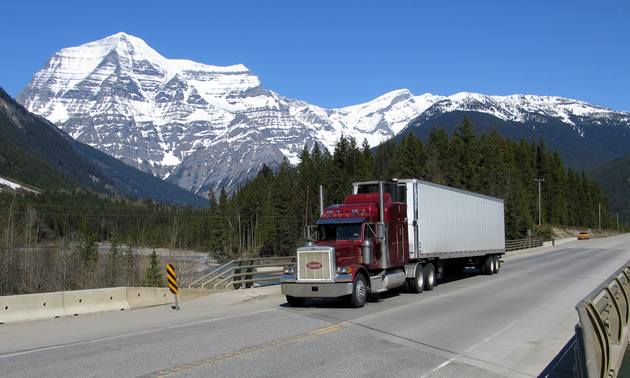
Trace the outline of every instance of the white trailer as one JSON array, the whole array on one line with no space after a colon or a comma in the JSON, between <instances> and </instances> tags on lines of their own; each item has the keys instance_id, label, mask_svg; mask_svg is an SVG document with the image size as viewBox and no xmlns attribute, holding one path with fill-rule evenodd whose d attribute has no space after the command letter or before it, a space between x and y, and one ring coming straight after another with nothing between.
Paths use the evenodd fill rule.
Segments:
<instances>
[{"instance_id":1,"label":"white trailer","mask_svg":"<svg viewBox=\"0 0 630 378\"><path fill-rule=\"evenodd\" d=\"M501 255L505 253L504 200L416 179L401 179L384 183L384 191L390 193L393 201L407 203L408 225L409 255L410 261L425 260L439 260L439 267L445 266L454 273L461 271L465 266L474 266L489 274L498 272ZM378 192L378 182L358 182L353 184L353 194Z\"/></svg>"}]
</instances>

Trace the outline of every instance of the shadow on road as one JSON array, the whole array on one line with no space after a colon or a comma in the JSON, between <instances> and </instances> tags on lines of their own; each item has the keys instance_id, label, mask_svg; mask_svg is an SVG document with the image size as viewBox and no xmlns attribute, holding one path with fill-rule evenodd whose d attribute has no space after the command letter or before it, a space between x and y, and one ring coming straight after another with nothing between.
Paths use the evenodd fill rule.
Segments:
<instances>
[{"instance_id":1,"label":"shadow on road","mask_svg":"<svg viewBox=\"0 0 630 378\"><path fill-rule=\"evenodd\" d=\"M576 342L576 338L574 335L562 349L559 353L547 366L539 375L539 377L561 378L570 377L574 377L573 369L576 361L575 357L574 348Z\"/></svg>"}]
</instances>

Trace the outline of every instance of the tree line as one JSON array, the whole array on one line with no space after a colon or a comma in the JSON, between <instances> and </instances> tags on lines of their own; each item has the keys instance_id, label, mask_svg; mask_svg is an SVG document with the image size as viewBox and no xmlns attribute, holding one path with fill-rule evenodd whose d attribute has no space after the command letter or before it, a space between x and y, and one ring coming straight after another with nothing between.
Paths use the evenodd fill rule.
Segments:
<instances>
[{"instance_id":1,"label":"tree line","mask_svg":"<svg viewBox=\"0 0 630 378\"><path fill-rule=\"evenodd\" d=\"M286 158L275 171L263 164L258 173L229 196L225 189L208 192L210 208L183 207L151 201L108 196L80 189L51 191L35 194L0 193L0 295L118 286L166 285L159 277L157 255L140 261L134 252L135 248L162 248L204 251L214 256L236 258L244 256L291 255L304 242L307 225L314 224L319 214L319 185L324 188L326 205L341 202L351 191L351 182L397 178L416 178L501 198L505 201L506 239L526 238L528 230L543 232L538 226L539 216L544 225L562 225L595 228L613 228L615 224L609 212L608 201L597 184L590 182L585 174L565 167L557 151L548 151L543 141L516 141L501 136L496 130L478 133L469 118L465 117L449 136L445 128L433 127L425 141L410 132L398 139L390 139L373 150L366 141L359 145L352 136L341 136L331 151L316 144L302 150L299 163L293 167ZM101 242L109 242L107 253L99 254L97 248Z\"/></svg>"}]
</instances>

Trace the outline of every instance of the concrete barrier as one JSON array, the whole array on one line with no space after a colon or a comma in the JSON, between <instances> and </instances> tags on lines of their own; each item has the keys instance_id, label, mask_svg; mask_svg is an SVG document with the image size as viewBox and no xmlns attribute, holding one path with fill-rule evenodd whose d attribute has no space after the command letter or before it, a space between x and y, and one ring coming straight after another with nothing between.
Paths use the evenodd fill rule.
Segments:
<instances>
[{"instance_id":1,"label":"concrete barrier","mask_svg":"<svg viewBox=\"0 0 630 378\"><path fill-rule=\"evenodd\" d=\"M67 291L63 292L64 308L68 316L91 313L118 310L127 310L131 308L127 300L127 290L124 286L119 288L110 288L89 290Z\"/></svg>"},{"instance_id":2,"label":"concrete barrier","mask_svg":"<svg viewBox=\"0 0 630 378\"><path fill-rule=\"evenodd\" d=\"M32 294L28 295L0 296L0 323L14 322L17 321L32 320L49 319L63 316L67 316L64 307L63 292L56 292L54 293Z\"/></svg>"},{"instance_id":3,"label":"concrete barrier","mask_svg":"<svg viewBox=\"0 0 630 378\"><path fill-rule=\"evenodd\" d=\"M168 288L150 288L128 287L126 289L128 302L131 308L139 308L174 303L175 301L174 296Z\"/></svg>"},{"instance_id":4,"label":"concrete barrier","mask_svg":"<svg viewBox=\"0 0 630 378\"><path fill-rule=\"evenodd\" d=\"M0 323L47 319L99 312L124 310L175 303L175 298L168 288L126 287L110 288L49 293L9 296L0 296ZM216 292L216 290L192 289L182 289L178 295L180 302L203 296Z\"/></svg>"}]
</instances>

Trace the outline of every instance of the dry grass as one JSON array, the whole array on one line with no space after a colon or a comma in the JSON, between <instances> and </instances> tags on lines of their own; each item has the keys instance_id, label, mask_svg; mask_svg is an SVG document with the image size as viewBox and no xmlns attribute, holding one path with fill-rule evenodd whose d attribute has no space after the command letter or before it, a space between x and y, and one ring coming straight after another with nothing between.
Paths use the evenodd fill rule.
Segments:
<instances>
[{"instance_id":1,"label":"dry grass","mask_svg":"<svg viewBox=\"0 0 630 378\"><path fill-rule=\"evenodd\" d=\"M588 231L588 229L582 228L558 226L551 227L552 235L555 239L562 239L574 237L577 237L578 234L583 231ZM591 238L605 237L622 233L615 230L605 230L591 229L590 234Z\"/></svg>"}]
</instances>

